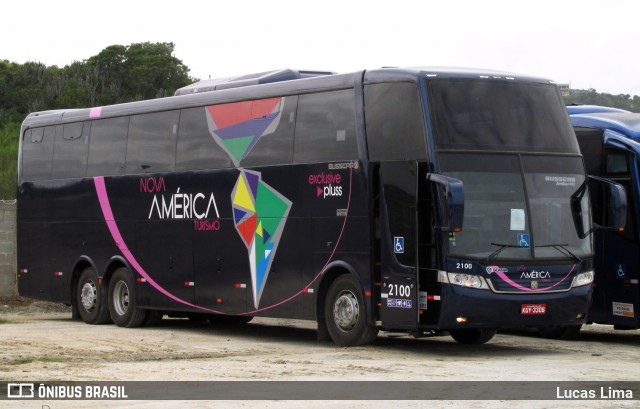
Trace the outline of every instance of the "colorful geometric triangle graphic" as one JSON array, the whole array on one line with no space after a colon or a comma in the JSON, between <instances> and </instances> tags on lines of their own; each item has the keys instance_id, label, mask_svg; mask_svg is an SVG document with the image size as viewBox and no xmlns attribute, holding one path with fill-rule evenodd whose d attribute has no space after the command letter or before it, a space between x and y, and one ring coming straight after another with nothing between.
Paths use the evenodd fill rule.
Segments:
<instances>
[{"instance_id":1,"label":"colorful geometric triangle graphic","mask_svg":"<svg viewBox=\"0 0 640 409\"><path fill-rule=\"evenodd\" d=\"M222 147L232 160L235 166L239 166L240 162L256 144L260 138L274 132L279 123L284 102L284 97L251 101L247 101L216 105L206 107L209 131L218 145Z\"/></svg>"},{"instance_id":2,"label":"colorful geometric triangle graphic","mask_svg":"<svg viewBox=\"0 0 640 409\"><path fill-rule=\"evenodd\" d=\"M262 181L260 173L242 169L231 196L234 215L234 221L236 229L247 247L251 272L254 305L257 310L259 303L281 236L292 202Z\"/></svg>"}]
</instances>

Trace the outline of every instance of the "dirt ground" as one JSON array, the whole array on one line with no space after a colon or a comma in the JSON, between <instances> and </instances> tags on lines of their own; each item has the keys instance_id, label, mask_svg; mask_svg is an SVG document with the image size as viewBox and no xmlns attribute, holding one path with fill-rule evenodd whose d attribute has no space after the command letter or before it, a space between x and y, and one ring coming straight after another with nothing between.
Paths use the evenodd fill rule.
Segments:
<instances>
[{"instance_id":1,"label":"dirt ground","mask_svg":"<svg viewBox=\"0 0 640 409\"><path fill-rule=\"evenodd\" d=\"M156 327L125 329L113 325L93 326L72 320L70 308L41 302L11 305L0 302L0 380L21 382L36 381L154 381L173 380L206 381L274 380L337 381L393 380L434 381L640 381L640 331L615 331L609 326L592 325L584 327L577 339L572 341L548 340L531 333L521 332L498 333L487 345L473 346L460 345L447 336L418 339L399 334L381 334L372 345L352 348L340 348L329 342L316 342L315 322L259 318L246 325L231 327L218 327L202 322L166 318ZM136 407L155 408L180 406L185 408L226 407L251 408L292 407L324 408L328 406L349 408L428 407L505 407L549 408L558 407L639 407L639 400L610 402L596 401L354 401L214 401L158 402L120 401L72 401L32 402L0 401L0 408L18 407L33 408Z\"/></svg>"}]
</instances>

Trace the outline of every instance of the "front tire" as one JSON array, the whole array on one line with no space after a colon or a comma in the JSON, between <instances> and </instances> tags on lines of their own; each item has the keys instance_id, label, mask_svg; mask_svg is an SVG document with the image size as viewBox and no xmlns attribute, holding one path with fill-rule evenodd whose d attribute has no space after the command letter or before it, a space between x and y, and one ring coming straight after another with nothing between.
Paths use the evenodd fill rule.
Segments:
<instances>
[{"instance_id":1,"label":"front tire","mask_svg":"<svg viewBox=\"0 0 640 409\"><path fill-rule=\"evenodd\" d=\"M339 346L352 346L369 344L376 338L378 331L374 326L367 325L365 315L365 306L362 293L355 279L350 275L341 275L330 285L325 302L325 320L328 332L332 340Z\"/></svg>"},{"instance_id":2,"label":"front tire","mask_svg":"<svg viewBox=\"0 0 640 409\"><path fill-rule=\"evenodd\" d=\"M134 327L138 327L142 325L147 317L148 311L136 307L135 298L135 292L132 279L127 268L119 268L113 275L110 281L109 288L109 310L111 318L116 325L129 328Z\"/></svg>"},{"instance_id":3,"label":"front tire","mask_svg":"<svg viewBox=\"0 0 640 409\"><path fill-rule=\"evenodd\" d=\"M494 329L456 329L454 330L449 330L449 334L451 335L453 339L462 344L483 344L487 342L493 338L497 331Z\"/></svg>"},{"instance_id":4,"label":"front tire","mask_svg":"<svg viewBox=\"0 0 640 409\"><path fill-rule=\"evenodd\" d=\"M108 306L104 296L105 289L100 284L95 269L91 268L87 268L82 271L76 290L76 303L79 315L84 322L88 324L98 325L108 323L110 319Z\"/></svg>"}]
</instances>

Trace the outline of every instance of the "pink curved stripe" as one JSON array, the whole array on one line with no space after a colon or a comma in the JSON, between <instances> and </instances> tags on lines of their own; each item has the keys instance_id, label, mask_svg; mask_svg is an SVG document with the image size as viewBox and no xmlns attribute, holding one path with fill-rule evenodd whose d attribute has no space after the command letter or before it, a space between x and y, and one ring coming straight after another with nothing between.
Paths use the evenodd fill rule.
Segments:
<instances>
[{"instance_id":1,"label":"pink curved stripe","mask_svg":"<svg viewBox=\"0 0 640 409\"><path fill-rule=\"evenodd\" d=\"M560 281L553 285L545 288L535 289L528 288L521 285L515 282L508 277L507 277L505 273L500 271L496 271L496 274L503 280L513 287L514 287L523 291L534 292L541 292L549 290L555 287L564 281L573 271L577 265L575 263L565 277L563 277Z\"/></svg>"},{"instance_id":2,"label":"pink curved stripe","mask_svg":"<svg viewBox=\"0 0 640 409\"><path fill-rule=\"evenodd\" d=\"M279 302L266 307L246 312L238 313L223 312L207 308L190 303L172 294L156 282L151 277L142 267L128 248L120 232L112 212L103 176L94 177L94 183L102 212L114 242L125 258L136 271L151 285L161 293L175 301L184 305L204 311L220 314L249 315L268 310L284 304L289 301L306 292L309 287L323 274L325 269L333 258L342 238L345 228L349 212L352 188L352 177L353 169L350 168L349 190L347 206L346 212L341 230L332 252L323 266L318 273L309 283L296 293L285 299Z\"/></svg>"},{"instance_id":3,"label":"pink curved stripe","mask_svg":"<svg viewBox=\"0 0 640 409\"><path fill-rule=\"evenodd\" d=\"M94 182L97 194L105 221L106 222L113 239L125 258L136 271L150 284L161 293L174 300L182 304L195 308L216 313L221 313L221 312L209 309L192 304L175 296L158 284L142 267L128 248L119 230L111 209L104 181L104 177L94 177Z\"/></svg>"}]
</instances>

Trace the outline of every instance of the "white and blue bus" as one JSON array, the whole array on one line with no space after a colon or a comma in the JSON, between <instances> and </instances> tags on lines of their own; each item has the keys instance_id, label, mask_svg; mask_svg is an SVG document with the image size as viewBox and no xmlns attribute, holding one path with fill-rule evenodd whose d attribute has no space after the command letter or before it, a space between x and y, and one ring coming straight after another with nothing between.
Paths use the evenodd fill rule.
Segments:
<instances>
[{"instance_id":1,"label":"white and blue bus","mask_svg":"<svg viewBox=\"0 0 640 409\"><path fill-rule=\"evenodd\" d=\"M388 68L344 74L283 70L195 84L181 90L173 97L110 106L32 113L23 122L20 139L18 210L18 282L20 295L73 305L74 316L90 324L114 323L125 328L151 324L166 314L205 318L212 322L241 323L260 316L316 320L319 339L331 339L341 346L371 343L380 329L424 335L446 331L460 343L486 343L499 328L581 325L591 302L594 253L588 188L582 156L556 84L546 79L477 70L430 68ZM620 225L624 192L608 183L610 201L618 205L609 226Z\"/></svg>"},{"instance_id":2,"label":"white and blue bus","mask_svg":"<svg viewBox=\"0 0 640 409\"><path fill-rule=\"evenodd\" d=\"M625 230L620 231L598 230L594 237L596 246L594 265L596 273L593 300L587 319L588 323L595 323L612 325L617 329L640 329L640 289L639 285L640 273L640 243L638 227L638 204L640 200L640 114L614 108L588 105L567 106L583 155L588 174L605 178L626 187L628 202ZM592 193L593 217L596 223L608 223L610 205L607 198L594 189Z\"/></svg>"}]
</instances>

